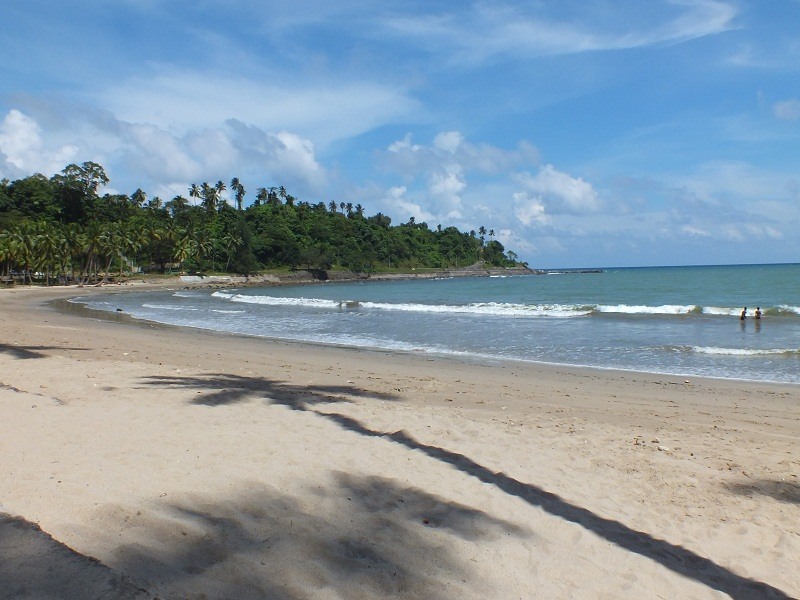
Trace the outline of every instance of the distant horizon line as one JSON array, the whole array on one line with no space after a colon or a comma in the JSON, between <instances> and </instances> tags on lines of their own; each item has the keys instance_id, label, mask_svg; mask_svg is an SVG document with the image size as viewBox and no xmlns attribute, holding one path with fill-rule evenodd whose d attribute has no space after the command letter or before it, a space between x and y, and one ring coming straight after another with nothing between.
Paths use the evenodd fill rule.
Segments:
<instances>
[{"instance_id":1,"label":"distant horizon line","mask_svg":"<svg viewBox=\"0 0 800 600\"><path fill-rule=\"evenodd\" d=\"M720 267L754 267L789 266L796 265L800 266L800 262L778 262L774 263L735 263L713 264L695 264L673 265L649 265L627 266L593 266L571 267L534 267L529 264L529 268L533 270L550 271L570 271L601 270L640 269L657 269L680 268L697 268Z\"/></svg>"}]
</instances>

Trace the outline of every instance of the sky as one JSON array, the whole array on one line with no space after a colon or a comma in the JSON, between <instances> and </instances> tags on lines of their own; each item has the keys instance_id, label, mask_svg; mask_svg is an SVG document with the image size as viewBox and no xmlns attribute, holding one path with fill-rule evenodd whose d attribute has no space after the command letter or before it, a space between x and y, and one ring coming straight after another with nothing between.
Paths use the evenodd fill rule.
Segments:
<instances>
[{"instance_id":1,"label":"sky","mask_svg":"<svg viewBox=\"0 0 800 600\"><path fill-rule=\"evenodd\" d=\"M259 187L283 186L300 201L362 204L368 216L382 211L395 225L409 220L469 231L483 226L531 267L552 268L800 262L800 0L380 0L226 0L4 0L0 5L0 178L14 180L37 173L53 176L70 163L98 162L111 180L102 192L132 194L137 188L166 201L197 183L241 179L249 205Z\"/></svg>"}]
</instances>

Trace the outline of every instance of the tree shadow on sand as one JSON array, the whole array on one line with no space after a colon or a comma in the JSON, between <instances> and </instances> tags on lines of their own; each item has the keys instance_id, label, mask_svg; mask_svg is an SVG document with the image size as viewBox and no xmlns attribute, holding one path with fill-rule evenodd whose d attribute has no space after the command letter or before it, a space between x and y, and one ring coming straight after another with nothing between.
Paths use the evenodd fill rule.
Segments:
<instances>
[{"instance_id":1,"label":"tree shadow on sand","mask_svg":"<svg viewBox=\"0 0 800 600\"><path fill-rule=\"evenodd\" d=\"M312 412L336 424L345 430L369 437L380 438L420 452L432 458L539 508L552 515L578 525L621 548L652 560L680 575L689 578L736 599L790 599L785 592L768 584L742 576L686 548L655 537L645 532L633 529L618 521L600 516L585 508L573 504L533 484L520 481L503 473L497 473L465 455L420 442L404 431L386 432L371 429L356 419L344 415L316 410L312 406L347 400L347 396L392 398L356 388L337 387L335 393L329 388L316 388L312 386L294 386L261 378L220 375L186 378L151 378L148 383L210 390L211 397L223 400L215 404L235 402L258 395L269 403L283 404L293 409Z\"/></svg>"},{"instance_id":2,"label":"tree shadow on sand","mask_svg":"<svg viewBox=\"0 0 800 600\"><path fill-rule=\"evenodd\" d=\"M478 510L382 477L362 477L336 472L331 486L308 486L299 497L258 484L223 499L194 496L172 503L155 503L152 510L121 512L119 506L104 509L115 521L123 517L129 529L126 538L139 537L114 551L113 566L160 597L195 597L251 599L276 598L291 600L323 595L346 598L409 597L455 599L482 584L471 571L469 559L451 550L456 540L483 541L512 535L529 539L531 532ZM102 510L93 521L102 523L106 519Z\"/></svg>"},{"instance_id":3,"label":"tree shadow on sand","mask_svg":"<svg viewBox=\"0 0 800 600\"><path fill-rule=\"evenodd\" d=\"M771 497L781 502L793 504L800 504L800 484L790 482L766 479L760 479L755 481L739 482L725 485L729 490L737 494L748 496L759 495Z\"/></svg>"},{"instance_id":4,"label":"tree shadow on sand","mask_svg":"<svg viewBox=\"0 0 800 600\"><path fill-rule=\"evenodd\" d=\"M6 344L0 343L0 353L6 353L18 359L38 359L45 358L49 355L41 351L48 350L59 350L61 351L68 350L72 351L77 350L87 350L83 348L67 348L59 346L23 346Z\"/></svg>"},{"instance_id":5,"label":"tree shadow on sand","mask_svg":"<svg viewBox=\"0 0 800 600\"><path fill-rule=\"evenodd\" d=\"M385 400L398 400L398 395L368 391L351 386L330 386L294 385L261 377L248 377L226 374L211 374L204 376L152 376L145 379L147 384L165 387L194 389L200 392L190 403L200 405L217 406L234 404L260 398L271 404L283 405L295 410L307 410L314 405L344 402L349 402L351 397Z\"/></svg>"},{"instance_id":6,"label":"tree shadow on sand","mask_svg":"<svg viewBox=\"0 0 800 600\"><path fill-rule=\"evenodd\" d=\"M95 598L107 600L144 600L152 596L136 586L126 577L114 571L93 558L79 554L41 530L39 526L22 518L0 513L0 598L7 600L18 599L57 600Z\"/></svg>"}]
</instances>

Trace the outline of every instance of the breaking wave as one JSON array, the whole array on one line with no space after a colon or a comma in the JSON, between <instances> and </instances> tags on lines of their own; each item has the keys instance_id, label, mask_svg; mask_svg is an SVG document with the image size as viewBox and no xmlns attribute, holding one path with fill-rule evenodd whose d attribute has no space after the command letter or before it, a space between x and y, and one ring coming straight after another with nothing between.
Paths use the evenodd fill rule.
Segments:
<instances>
[{"instance_id":1,"label":"breaking wave","mask_svg":"<svg viewBox=\"0 0 800 600\"><path fill-rule=\"evenodd\" d=\"M300 297L284 297L261 295L249 295L226 291L219 291L212 293L214 297L238 303L288 307L292 306L327 310L372 310L446 314L464 314L505 317L547 317L564 318L583 317L593 315L664 316L689 316L696 315L719 316L739 316L741 307L704 307L690 304L684 305L665 304L656 306L640 305L561 304L555 303L529 304L493 302L473 303L456 305L441 304L375 302L350 299L337 300ZM764 310L764 316L800 316L800 307L782 306Z\"/></svg>"},{"instance_id":2,"label":"breaking wave","mask_svg":"<svg viewBox=\"0 0 800 600\"><path fill-rule=\"evenodd\" d=\"M707 355L728 356L740 356L744 357L753 356L791 356L795 355L800 357L800 349L793 348L773 349L751 349L701 346L677 346L668 348L671 350L681 352L688 352Z\"/></svg>"}]
</instances>

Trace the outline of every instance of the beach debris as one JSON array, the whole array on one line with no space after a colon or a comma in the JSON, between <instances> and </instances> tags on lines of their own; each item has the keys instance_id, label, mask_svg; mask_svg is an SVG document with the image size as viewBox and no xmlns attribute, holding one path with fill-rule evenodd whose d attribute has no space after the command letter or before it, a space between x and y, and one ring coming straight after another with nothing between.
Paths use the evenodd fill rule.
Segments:
<instances>
[{"instance_id":1,"label":"beach debris","mask_svg":"<svg viewBox=\"0 0 800 600\"><path fill-rule=\"evenodd\" d=\"M658 446L657 447L658 451L664 452L668 452L669 450L669 448L665 446L660 445Z\"/></svg>"},{"instance_id":2,"label":"beach debris","mask_svg":"<svg viewBox=\"0 0 800 600\"><path fill-rule=\"evenodd\" d=\"M660 441L658 437L654 437L651 441L651 442L656 444L660 443Z\"/></svg>"}]
</instances>

